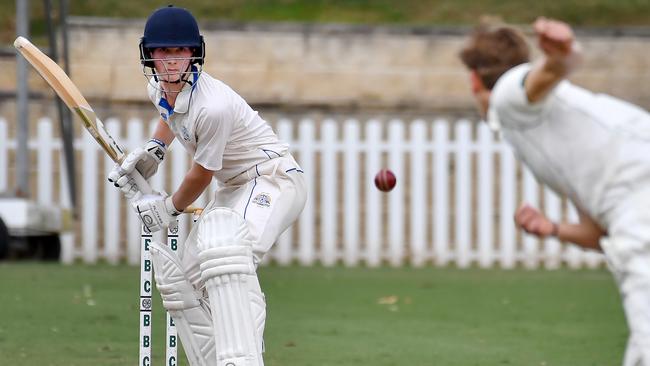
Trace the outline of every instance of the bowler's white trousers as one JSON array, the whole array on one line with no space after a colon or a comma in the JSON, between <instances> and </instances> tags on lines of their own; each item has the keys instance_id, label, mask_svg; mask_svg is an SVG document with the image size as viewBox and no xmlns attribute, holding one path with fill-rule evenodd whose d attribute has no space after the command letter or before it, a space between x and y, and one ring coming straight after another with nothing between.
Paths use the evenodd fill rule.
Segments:
<instances>
[{"instance_id":1,"label":"bowler's white trousers","mask_svg":"<svg viewBox=\"0 0 650 366\"><path fill-rule=\"evenodd\" d=\"M623 366L650 366L650 186L648 188L630 195L615 209L607 231L607 236L602 238L600 243L606 256L610 268L617 282L622 299L623 306L630 332L624 359Z\"/></svg>"}]
</instances>

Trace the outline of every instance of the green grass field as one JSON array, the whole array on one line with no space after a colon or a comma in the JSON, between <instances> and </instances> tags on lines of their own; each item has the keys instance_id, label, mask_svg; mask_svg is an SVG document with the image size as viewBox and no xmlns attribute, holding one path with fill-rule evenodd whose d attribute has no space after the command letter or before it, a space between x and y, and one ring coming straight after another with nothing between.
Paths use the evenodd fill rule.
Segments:
<instances>
[{"instance_id":1,"label":"green grass field","mask_svg":"<svg viewBox=\"0 0 650 366\"><path fill-rule=\"evenodd\" d=\"M523 271L436 269L345 269L264 267L260 271L262 285L267 295L268 313L265 360L267 366L384 365L441 365L445 366L502 365L551 366L616 365L621 363L627 332L617 291L608 271ZM17 366L132 365L137 364L138 304L138 268L125 266L65 266L34 263L0 263L0 364ZM154 364L162 364L163 313L158 301L154 329Z\"/></svg>"}]
</instances>

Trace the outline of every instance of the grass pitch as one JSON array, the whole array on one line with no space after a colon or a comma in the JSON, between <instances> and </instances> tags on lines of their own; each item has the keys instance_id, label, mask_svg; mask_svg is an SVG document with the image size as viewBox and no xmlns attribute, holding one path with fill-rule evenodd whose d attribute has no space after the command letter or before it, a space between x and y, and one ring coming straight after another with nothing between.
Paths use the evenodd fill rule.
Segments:
<instances>
[{"instance_id":1,"label":"grass pitch","mask_svg":"<svg viewBox=\"0 0 650 366\"><path fill-rule=\"evenodd\" d=\"M481 365L571 366L580 365L615 365L621 363L627 332L618 294L608 271L524 271L436 269L402 269L292 268L265 267L260 270L261 282L267 297L268 309L265 362L267 366L416 365L466 366ZM34 263L1 263L0 271L0 365L24 366L137 365L138 343L138 268L125 266L68 266ZM154 365L162 364L164 323L159 297L155 293L154 324Z\"/></svg>"}]
</instances>

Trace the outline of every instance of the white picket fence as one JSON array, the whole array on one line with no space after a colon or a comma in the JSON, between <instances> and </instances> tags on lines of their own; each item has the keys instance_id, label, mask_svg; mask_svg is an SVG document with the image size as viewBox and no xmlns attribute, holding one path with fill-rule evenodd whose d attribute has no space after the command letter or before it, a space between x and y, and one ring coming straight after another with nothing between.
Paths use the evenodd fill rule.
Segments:
<instances>
[{"instance_id":1,"label":"white picket fence","mask_svg":"<svg viewBox=\"0 0 650 366\"><path fill-rule=\"evenodd\" d=\"M604 263L601 255L563 244L552 238L541 241L515 230L512 216L521 199L541 207L550 218L576 220L576 210L548 189L539 186L529 172L516 162L509 148L484 125L463 120L451 123L444 120L389 121L344 119L298 120L281 119L272 123L280 138L290 143L293 152L304 170L309 192L307 204L298 222L283 234L265 260L285 265L296 262L302 265L320 264L329 266L341 263L347 266L455 265L462 268L470 266L512 268L520 265L526 268L557 268L564 264L571 268L598 267ZM63 236L62 262L69 263L79 260L89 264L103 259L113 264L125 260L132 265L139 262L139 222L119 194L104 178L112 163L86 132L74 142L78 153L80 217L78 229ZM43 204L53 203L69 206L60 153L61 141L53 136L53 124L47 117L38 121L38 134L28 144L36 157L35 178L38 183L33 197ZM152 186L171 192L179 185L191 161L180 145L175 143ZM110 118L106 123L108 130L130 150L142 144L153 128L155 121L146 124L136 118L125 123ZM9 136L7 121L0 118L0 192L9 189L10 150L16 150L16 142ZM373 187L374 174L384 167L392 169L399 181L391 193L382 193ZM181 239L186 235L191 224L188 217L181 224ZM206 193L195 204L201 206L207 203Z\"/></svg>"}]
</instances>

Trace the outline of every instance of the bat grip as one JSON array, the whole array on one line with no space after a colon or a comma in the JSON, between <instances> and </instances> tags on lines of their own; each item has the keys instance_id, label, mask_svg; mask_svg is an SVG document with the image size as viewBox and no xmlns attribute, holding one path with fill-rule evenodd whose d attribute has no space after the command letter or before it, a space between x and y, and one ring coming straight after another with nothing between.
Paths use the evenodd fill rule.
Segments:
<instances>
[{"instance_id":1,"label":"bat grip","mask_svg":"<svg viewBox=\"0 0 650 366\"><path fill-rule=\"evenodd\" d=\"M132 173L129 174L133 178L138 189L142 194L149 194L153 193L153 190L149 184L145 179L137 170L138 169L134 169Z\"/></svg>"}]
</instances>

